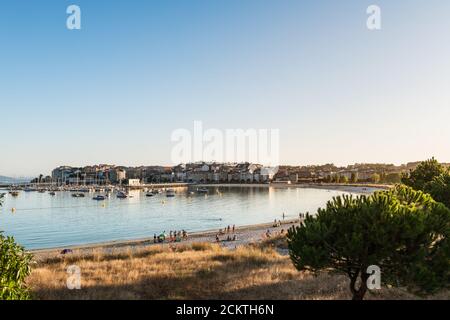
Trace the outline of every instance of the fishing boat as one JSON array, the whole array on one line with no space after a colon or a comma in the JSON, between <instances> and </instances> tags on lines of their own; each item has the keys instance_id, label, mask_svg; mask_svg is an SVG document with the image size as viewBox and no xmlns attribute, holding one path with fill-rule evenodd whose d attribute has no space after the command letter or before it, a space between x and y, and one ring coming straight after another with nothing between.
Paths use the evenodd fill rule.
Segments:
<instances>
[{"instance_id":1,"label":"fishing boat","mask_svg":"<svg viewBox=\"0 0 450 320\"><path fill-rule=\"evenodd\" d=\"M19 195L19 191L13 191L15 190L11 191L8 193L12 195L10 196L17 197Z\"/></svg>"},{"instance_id":2,"label":"fishing boat","mask_svg":"<svg viewBox=\"0 0 450 320\"><path fill-rule=\"evenodd\" d=\"M106 200L106 197L102 195L98 195L94 197L93 196L93 200L99 201L103 201Z\"/></svg>"},{"instance_id":3,"label":"fishing boat","mask_svg":"<svg viewBox=\"0 0 450 320\"><path fill-rule=\"evenodd\" d=\"M36 189L30 187L26 187L22 190L24 190L24 192L29 192L36 191Z\"/></svg>"},{"instance_id":4,"label":"fishing boat","mask_svg":"<svg viewBox=\"0 0 450 320\"><path fill-rule=\"evenodd\" d=\"M52 191L48 193L50 194L48 195L55 196L56 194L56 192Z\"/></svg>"},{"instance_id":5,"label":"fishing boat","mask_svg":"<svg viewBox=\"0 0 450 320\"><path fill-rule=\"evenodd\" d=\"M166 192L166 197L175 197L175 191L172 189L167 189Z\"/></svg>"}]
</instances>

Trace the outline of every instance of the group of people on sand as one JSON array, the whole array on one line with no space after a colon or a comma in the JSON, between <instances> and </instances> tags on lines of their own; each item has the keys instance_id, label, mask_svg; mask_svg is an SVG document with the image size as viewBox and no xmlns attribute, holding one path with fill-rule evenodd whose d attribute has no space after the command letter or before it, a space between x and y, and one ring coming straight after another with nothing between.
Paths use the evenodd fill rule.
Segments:
<instances>
[{"instance_id":1,"label":"group of people on sand","mask_svg":"<svg viewBox=\"0 0 450 320\"><path fill-rule=\"evenodd\" d=\"M228 234L226 240L222 240L225 241L235 241L237 240L237 236L235 234L232 236L231 237L230 233L235 233L235 225L232 226L228 225L227 227L223 229L219 229L219 231L215 238L217 243L218 242L222 241L220 238L220 237L218 236Z\"/></svg>"},{"instance_id":2,"label":"group of people on sand","mask_svg":"<svg viewBox=\"0 0 450 320\"><path fill-rule=\"evenodd\" d=\"M272 238L272 233L269 229L263 234L262 238L264 239L268 239ZM281 236L285 235L285 231L286 232L284 228L282 228L279 232L275 232L275 236L281 235Z\"/></svg>"},{"instance_id":3,"label":"group of people on sand","mask_svg":"<svg viewBox=\"0 0 450 320\"><path fill-rule=\"evenodd\" d=\"M266 233L263 234L262 238L264 239L268 239L272 238L272 232L269 230L267 230ZM281 229L280 232L275 232L275 236L280 236L284 235L286 231L283 229Z\"/></svg>"},{"instance_id":4,"label":"group of people on sand","mask_svg":"<svg viewBox=\"0 0 450 320\"><path fill-rule=\"evenodd\" d=\"M183 240L188 240L188 235L187 233L184 229L180 231L170 231L168 236L164 230L158 237L155 233L154 235L154 243L161 243L166 242L166 239L169 243L172 242L180 242Z\"/></svg>"},{"instance_id":5,"label":"group of people on sand","mask_svg":"<svg viewBox=\"0 0 450 320\"><path fill-rule=\"evenodd\" d=\"M234 233L235 231L235 225L232 226L228 225L227 227L223 229L219 229L219 234L222 235L228 233Z\"/></svg>"},{"instance_id":6,"label":"group of people on sand","mask_svg":"<svg viewBox=\"0 0 450 320\"><path fill-rule=\"evenodd\" d=\"M237 236L235 235L232 236L230 235L229 234L225 240L221 240L218 233L217 235L216 233L216 242L226 241L230 242L228 241L237 241Z\"/></svg>"},{"instance_id":7,"label":"group of people on sand","mask_svg":"<svg viewBox=\"0 0 450 320\"><path fill-rule=\"evenodd\" d=\"M281 221L276 219L275 218L273 225L271 225L275 228L276 227L280 227L281 225Z\"/></svg>"}]
</instances>

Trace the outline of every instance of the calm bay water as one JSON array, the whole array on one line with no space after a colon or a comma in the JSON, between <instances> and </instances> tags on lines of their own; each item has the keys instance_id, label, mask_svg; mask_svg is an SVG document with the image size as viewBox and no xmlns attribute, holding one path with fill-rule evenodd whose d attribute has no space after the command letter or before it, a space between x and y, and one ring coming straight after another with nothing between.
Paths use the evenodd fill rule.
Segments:
<instances>
[{"instance_id":1,"label":"calm bay water","mask_svg":"<svg viewBox=\"0 0 450 320\"><path fill-rule=\"evenodd\" d=\"M133 198L117 199L114 193L107 201L92 201L93 193L87 194L85 198L73 198L70 192L57 192L56 196L52 196L47 193L21 192L17 198L7 195L0 212L0 229L7 235L13 235L19 243L29 249L48 248L101 242L115 240L135 239L149 237L164 231L185 229L189 232L223 228L234 223L238 226L269 222L275 219L282 220L282 214L285 213L286 219L297 218L299 213L308 211L313 213L333 197L347 192L305 188L230 187L209 188L209 195L189 194L186 189L179 189L174 198L167 198L164 193L147 198L144 192L132 191ZM17 210L12 213L12 207Z\"/></svg>"}]
</instances>

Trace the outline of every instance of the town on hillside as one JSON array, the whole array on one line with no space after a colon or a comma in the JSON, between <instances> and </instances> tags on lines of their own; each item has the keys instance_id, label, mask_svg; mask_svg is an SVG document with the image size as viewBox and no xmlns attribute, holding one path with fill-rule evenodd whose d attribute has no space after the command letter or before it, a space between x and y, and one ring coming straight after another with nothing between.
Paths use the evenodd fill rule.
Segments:
<instances>
[{"instance_id":1,"label":"town on hillside","mask_svg":"<svg viewBox=\"0 0 450 320\"><path fill-rule=\"evenodd\" d=\"M339 167L332 164L301 166L294 166L284 165L276 167L267 167L259 164L247 163L234 163L194 162L196 163L181 164L174 166L149 166L129 167L104 164L82 167L61 166L53 170L51 176L41 175L33 180L32 183L50 183L60 185L78 184L83 185L97 185L108 184L135 185L155 183L173 183L177 182L194 183L332 183L395 183L400 182L402 176L415 168L420 162L412 162L398 166L391 164L355 164L344 167ZM442 164L449 167L450 164Z\"/></svg>"}]
</instances>

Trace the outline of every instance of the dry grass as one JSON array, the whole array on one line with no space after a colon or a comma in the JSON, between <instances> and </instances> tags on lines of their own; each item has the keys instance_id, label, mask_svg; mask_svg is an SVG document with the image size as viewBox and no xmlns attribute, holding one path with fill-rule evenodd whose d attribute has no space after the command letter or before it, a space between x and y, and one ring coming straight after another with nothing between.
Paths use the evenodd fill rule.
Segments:
<instances>
[{"instance_id":1,"label":"dry grass","mask_svg":"<svg viewBox=\"0 0 450 320\"><path fill-rule=\"evenodd\" d=\"M306 273L296 271L287 256L280 255L276 250L276 244L283 245L283 239L270 240L271 245L259 245L242 247L232 251L213 244L197 243L190 245L179 245L175 248L154 246L145 249L105 254L100 249L87 256L80 256L76 254L48 259L37 264L28 280L34 299L349 299L347 278L325 273L316 277ZM68 265L77 265L82 269L82 290L70 290L66 288L67 270ZM368 294L368 299L412 299L416 297L398 290L384 289L379 292ZM448 293L436 298L448 299Z\"/></svg>"}]
</instances>

